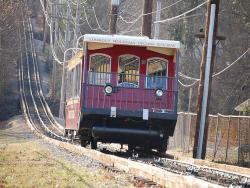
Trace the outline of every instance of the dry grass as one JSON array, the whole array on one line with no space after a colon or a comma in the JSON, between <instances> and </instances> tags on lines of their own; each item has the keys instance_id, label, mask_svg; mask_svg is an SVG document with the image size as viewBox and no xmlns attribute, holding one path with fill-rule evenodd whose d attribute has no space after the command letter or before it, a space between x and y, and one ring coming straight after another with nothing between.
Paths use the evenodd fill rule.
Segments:
<instances>
[{"instance_id":1,"label":"dry grass","mask_svg":"<svg viewBox=\"0 0 250 188\"><path fill-rule=\"evenodd\" d=\"M95 176L91 176L85 172L80 170L74 170L73 166L62 159L57 159L50 156L49 152L45 150L41 150L35 142L31 141L24 143L20 144L16 143L8 144L0 144L0 151L1 152L0 159L0 184L7 187L94 187L94 182L98 181ZM88 183L92 181L92 184Z\"/></svg>"},{"instance_id":2,"label":"dry grass","mask_svg":"<svg viewBox=\"0 0 250 188\"><path fill-rule=\"evenodd\" d=\"M73 162L62 156L54 156L52 151L44 145L41 145L41 141L33 137L27 136L24 132L28 131L25 127L21 128L12 123L11 126L0 126L0 188L7 187L46 187L120 187L130 187L130 185L126 183L122 185L120 181L116 177L109 174L102 168L96 168L80 167L77 162ZM20 123L18 120L16 123Z\"/></svg>"}]
</instances>

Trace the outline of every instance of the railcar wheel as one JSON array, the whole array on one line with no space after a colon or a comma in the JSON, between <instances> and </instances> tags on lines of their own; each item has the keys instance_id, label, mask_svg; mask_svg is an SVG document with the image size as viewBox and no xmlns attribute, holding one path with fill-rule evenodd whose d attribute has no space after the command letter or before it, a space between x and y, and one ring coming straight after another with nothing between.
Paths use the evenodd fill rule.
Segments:
<instances>
[{"instance_id":1,"label":"railcar wheel","mask_svg":"<svg viewBox=\"0 0 250 188\"><path fill-rule=\"evenodd\" d=\"M73 135L71 131L68 131L67 134L67 138L71 140L73 139Z\"/></svg>"},{"instance_id":2,"label":"railcar wheel","mask_svg":"<svg viewBox=\"0 0 250 188\"><path fill-rule=\"evenodd\" d=\"M159 146L157 150L159 152L157 153L164 154L165 154L167 150L168 143L168 139L164 139L160 146Z\"/></svg>"},{"instance_id":3,"label":"railcar wheel","mask_svg":"<svg viewBox=\"0 0 250 188\"><path fill-rule=\"evenodd\" d=\"M145 154L148 154L152 152L152 148L148 146L144 146L142 149Z\"/></svg>"},{"instance_id":4,"label":"railcar wheel","mask_svg":"<svg viewBox=\"0 0 250 188\"><path fill-rule=\"evenodd\" d=\"M63 136L66 137L67 137L67 130L65 130Z\"/></svg>"},{"instance_id":5,"label":"railcar wheel","mask_svg":"<svg viewBox=\"0 0 250 188\"><path fill-rule=\"evenodd\" d=\"M132 152L132 151L136 149L136 147L134 145L128 144L128 151Z\"/></svg>"},{"instance_id":6,"label":"railcar wheel","mask_svg":"<svg viewBox=\"0 0 250 188\"><path fill-rule=\"evenodd\" d=\"M97 149L97 141L94 139L93 138L90 142L91 149Z\"/></svg>"},{"instance_id":7,"label":"railcar wheel","mask_svg":"<svg viewBox=\"0 0 250 188\"><path fill-rule=\"evenodd\" d=\"M86 147L88 143L88 141L84 140L79 141L81 142L81 146L84 147Z\"/></svg>"}]
</instances>

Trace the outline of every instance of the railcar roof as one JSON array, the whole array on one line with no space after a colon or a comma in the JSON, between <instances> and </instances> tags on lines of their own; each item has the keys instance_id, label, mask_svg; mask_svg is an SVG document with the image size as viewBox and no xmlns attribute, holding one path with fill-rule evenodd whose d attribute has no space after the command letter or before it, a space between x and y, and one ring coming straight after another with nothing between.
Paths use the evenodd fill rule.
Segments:
<instances>
[{"instance_id":1,"label":"railcar roof","mask_svg":"<svg viewBox=\"0 0 250 188\"><path fill-rule=\"evenodd\" d=\"M180 41L166 40L150 39L147 37L132 36L118 35L111 35L91 34L85 34L84 37L84 41L87 42L105 43L121 45L141 46L148 46L164 48L170 48L179 49L180 47Z\"/></svg>"},{"instance_id":2,"label":"railcar roof","mask_svg":"<svg viewBox=\"0 0 250 188\"><path fill-rule=\"evenodd\" d=\"M67 66L68 70L72 70L74 68L79 64L80 64L82 60L83 53L84 52L80 51L78 52L68 61L68 65Z\"/></svg>"}]
</instances>

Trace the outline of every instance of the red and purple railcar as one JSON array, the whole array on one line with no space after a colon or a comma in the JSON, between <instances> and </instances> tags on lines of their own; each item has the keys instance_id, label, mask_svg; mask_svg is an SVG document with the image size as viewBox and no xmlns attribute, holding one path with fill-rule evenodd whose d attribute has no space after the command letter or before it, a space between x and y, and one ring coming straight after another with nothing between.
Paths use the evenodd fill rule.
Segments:
<instances>
[{"instance_id":1,"label":"red and purple railcar","mask_svg":"<svg viewBox=\"0 0 250 188\"><path fill-rule=\"evenodd\" d=\"M81 140L83 146L90 143L92 148L96 148L98 142L102 142L128 144L129 148L133 148L138 147L150 149L156 149L160 152L165 152L169 136L173 135L177 118L178 82L178 50L181 44L177 41L163 40L156 40L145 37L137 37L113 35L104 35L88 34L84 36L84 50L76 55L69 63L67 69L67 85L65 115L66 126L65 133L69 136L78 136Z\"/></svg>"}]
</instances>

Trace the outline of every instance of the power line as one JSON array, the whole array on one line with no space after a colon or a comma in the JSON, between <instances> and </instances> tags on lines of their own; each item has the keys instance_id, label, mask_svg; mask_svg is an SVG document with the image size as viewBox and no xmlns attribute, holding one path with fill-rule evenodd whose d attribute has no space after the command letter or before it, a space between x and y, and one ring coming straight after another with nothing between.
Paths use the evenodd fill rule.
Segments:
<instances>
[{"instance_id":1,"label":"power line","mask_svg":"<svg viewBox=\"0 0 250 188\"><path fill-rule=\"evenodd\" d=\"M70 0L72 4L77 6L77 3L73 2L75 1ZM85 1L79 4L80 5L84 4L88 1L86 0Z\"/></svg>"},{"instance_id":2,"label":"power line","mask_svg":"<svg viewBox=\"0 0 250 188\"><path fill-rule=\"evenodd\" d=\"M195 84L199 82L200 81L196 81L191 84L187 85L183 84L179 79L178 82L184 87L188 87L186 88L194 86Z\"/></svg>"},{"instance_id":3,"label":"power line","mask_svg":"<svg viewBox=\"0 0 250 188\"><path fill-rule=\"evenodd\" d=\"M130 26L127 26L129 27L124 30L126 31L119 33L122 34L128 30L130 30L131 29L133 25L135 25L138 20L139 20L144 16L156 13L160 11L168 9L177 4L185 0L178 0L178 1L161 9L159 10L154 11L144 14L139 15L138 18L135 19Z\"/></svg>"},{"instance_id":4,"label":"power line","mask_svg":"<svg viewBox=\"0 0 250 188\"><path fill-rule=\"evenodd\" d=\"M192 80L199 81L201 79L190 77L189 76L182 74L184 73L179 72L179 76L180 76L187 79Z\"/></svg>"},{"instance_id":5,"label":"power line","mask_svg":"<svg viewBox=\"0 0 250 188\"><path fill-rule=\"evenodd\" d=\"M50 41L51 41L50 43L52 55L56 62L60 64L63 64L63 61L59 60L59 59L55 51L55 49L54 45L59 42L57 41L56 37L54 42L53 38L53 34L54 30L52 25L51 23L51 19L53 16L50 19L50 17L47 10L45 9L44 4L44 0L40 0L40 1L45 18L46 21L49 27ZM72 24L75 25L76 25L76 22L74 16L72 14L71 4L70 4L69 0L67 0L67 3L68 15L69 13L68 18L70 17L71 17L73 21ZM47 7L49 7L53 5L54 3L48 0ZM70 20L68 19L66 24L70 24ZM61 42L64 47L66 45L62 42ZM76 32L74 29L73 30L73 32ZM86 1L83 3L82 3L83 5ZM63 21L64 23L65 25L65 21ZM67 37L66 40L68 40Z\"/></svg>"},{"instance_id":6,"label":"power line","mask_svg":"<svg viewBox=\"0 0 250 188\"><path fill-rule=\"evenodd\" d=\"M235 64L242 58L250 51L250 48L248 48L240 57L239 55L239 59L238 57L235 61L225 68L217 73L213 74L212 78L213 77L214 77L218 76L223 73L223 72L227 70L233 66Z\"/></svg>"},{"instance_id":7,"label":"power line","mask_svg":"<svg viewBox=\"0 0 250 188\"><path fill-rule=\"evenodd\" d=\"M125 20L125 18L120 15L119 15L118 19L119 18L124 22L127 24L132 24L133 22L134 21L129 21Z\"/></svg>"},{"instance_id":8,"label":"power line","mask_svg":"<svg viewBox=\"0 0 250 188\"><path fill-rule=\"evenodd\" d=\"M86 21L89 27L92 31L96 31L100 29L99 27L95 28L93 28L89 22L88 17L86 11L85 6L83 6L83 9Z\"/></svg>"},{"instance_id":9,"label":"power line","mask_svg":"<svg viewBox=\"0 0 250 188\"><path fill-rule=\"evenodd\" d=\"M250 48L249 48L241 55L232 63L228 66L226 67L222 70L212 75L214 76L212 76L213 78L218 76L225 72L226 71L230 68L246 55L250 50ZM194 78L186 75L180 72L179 71L179 76L180 76L187 79L191 80L195 80L195 82L194 83L189 85L184 85L186 84L180 83L180 84L185 87L190 87L194 85L196 83L198 82L196 81L200 81L200 79Z\"/></svg>"},{"instance_id":10,"label":"power line","mask_svg":"<svg viewBox=\"0 0 250 188\"><path fill-rule=\"evenodd\" d=\"M198 9L204 5L207 4L208 1L206 1L201 4L192 9L185 12L177 16L170 18L169 18L162 20L153 22L156 23L164 23L165 22L174 20L179 18L183 16L187 16L185 15L188 14Z\"/></svg>"},{"instance_id":11,"label":"power line","mask_svg":"<svg viewBox=\"0 0 250 188\"><path fill-rule=\"evenodd\" d=\"M106 30L101 27L96 14L95 9L96 8L92 7L93 12L98 26L100 30L104 32L108 32L110 30Z\"/></svg>"}]
</instances>

